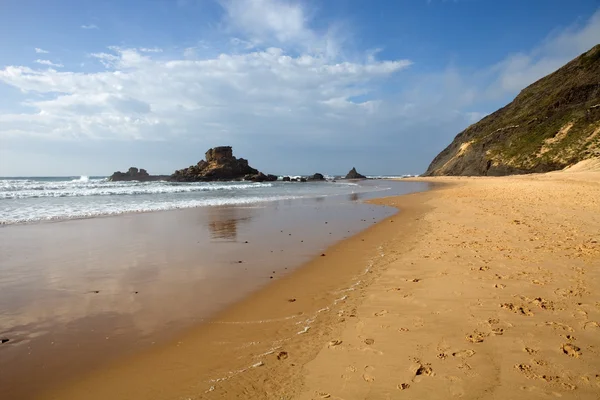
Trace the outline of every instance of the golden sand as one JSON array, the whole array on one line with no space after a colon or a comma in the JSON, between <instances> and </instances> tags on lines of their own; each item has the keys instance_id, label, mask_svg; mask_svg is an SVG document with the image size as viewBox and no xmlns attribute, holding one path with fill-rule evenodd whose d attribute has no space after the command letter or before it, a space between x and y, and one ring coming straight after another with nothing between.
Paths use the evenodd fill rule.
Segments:
<instances>
[{"instance_id":1,"label":"golden sand","mask_svg":"<svg viewBox=\"0 0 600 400\"><path fill-rule=\"evenodd\" d=\"M217 316L211 323L193 330L179 341L102 369L59 390L39 397L45 399L322 399L475 399L600 398L600 173L586 167L583 171L500 178L434 178L430 181L443 183L435 191L379 200L375 202L399 207L402 212L337 245L296 272L281 279Z\"/></svg>"}]
</instances>

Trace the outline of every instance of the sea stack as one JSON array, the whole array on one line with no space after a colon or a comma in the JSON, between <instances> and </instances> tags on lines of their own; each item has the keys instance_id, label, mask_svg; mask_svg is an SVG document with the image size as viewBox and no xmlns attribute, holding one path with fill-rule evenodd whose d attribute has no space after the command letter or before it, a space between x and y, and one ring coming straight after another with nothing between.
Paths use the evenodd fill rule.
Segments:
<instances>
[{"instance_id":1,"label":"sea stack","mask_svg":"<svg viewBox=\"0 0 600 400\"><path fill-rule=\"evenodd\" d=\"M176 171L171 175L170 180L174 181L185 182L227 181L240 180L263 181L276 180L277 177L270 175L264 175L257 170L249 166L248 161L242 158L233 157L232 146L220 146L208 150L205 154L205 160L201 160L195 165Z\"/></svg>"},{"instance_id":2,"label":"sea stack","mask_svg":"<svg viewBox=\"0 0 600 400\"><path fill-rule=\"evenodd\" d=\"M363 175L357 172L355 168L353 167L345 177L345 179L366 179L366 176Z\"/></svg>"},{"instance_id":3,"label":"sea stack","mask_svg":"<svg viewBox=\"0 0 600 400\"><path fill-rule=\"evenodd\" d=\"M167 180L169 176L157 175L151 175L144 169L139 169L135 167L132 167L126 172L115 171L107 180L115 182L124 181L148 181Z\"/></svg>"}]
</instances>

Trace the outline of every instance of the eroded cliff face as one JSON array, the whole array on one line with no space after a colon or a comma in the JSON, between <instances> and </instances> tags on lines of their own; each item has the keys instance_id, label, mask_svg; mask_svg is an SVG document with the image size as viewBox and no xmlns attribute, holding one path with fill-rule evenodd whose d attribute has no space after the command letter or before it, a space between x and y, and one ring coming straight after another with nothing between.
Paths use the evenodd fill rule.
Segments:
<instances>
[{"instance_id":1,"label":"eroded cliff face","mask_svg":"<svg viewBox=\"0 0 600 400\"><path fill-rule=\"evenodd\" d=\"M452 143L433 160L425 175L500 175L545 172L564 168L586 159L600 156L600 46L599 44L555 72L539 80L523 90L514 101L458 134Z\"/></svg>"},{"instance_id":2,"label":"eroded cliff face","mask_svg":"<svg viewBox=\"0 0 600 400\"><path fill-rule=\"evenodd\" d=\"M249 166L248 161L242 158L237 158L233 156L232 147L228 146L222 146L209 149L205 154L205 160L201 160L197 164L184 169L175 171L170 180L177 181L185 181L189 182L198 181L219 181L240 180L246 178L252 180L252 176L259 176L259 171Z\"/></svg>"}]
</instances>

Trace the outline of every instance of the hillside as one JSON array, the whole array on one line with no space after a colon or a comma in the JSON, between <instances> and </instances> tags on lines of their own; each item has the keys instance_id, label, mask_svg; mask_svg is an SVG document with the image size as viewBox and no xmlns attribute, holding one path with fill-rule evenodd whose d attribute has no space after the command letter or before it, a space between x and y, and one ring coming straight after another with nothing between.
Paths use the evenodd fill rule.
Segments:
<instances>
[{"instance_id":1,"label":"hillside","mask_svg":"<svg viewBox=\"0 0 600 400\"><path fill-rule=\"evenodd\" d=\"M586 159L600 156L600 44L591 49L558 70L527 87L509 104L459 133L450 145L433 160L425 175L502 175L543 172L561 169Z\"/></svg>"}]
</instances>

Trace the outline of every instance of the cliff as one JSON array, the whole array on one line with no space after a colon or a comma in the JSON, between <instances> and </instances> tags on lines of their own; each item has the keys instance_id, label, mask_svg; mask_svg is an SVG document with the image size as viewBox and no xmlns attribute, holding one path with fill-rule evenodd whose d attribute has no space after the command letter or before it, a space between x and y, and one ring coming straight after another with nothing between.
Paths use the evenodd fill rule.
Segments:
<instances>
[{"instance_id":1,"label":"cliff","mask_svg":"<svg viewBox=\"0 0 600 400\"><path fill-rule=\"evenodd\" d=\"M432 161L425 175L502 175L543 172L561 169L586 159L600 156L600 44L596 46L556 71L527 87L509 104L459 133L451 144Z\"/></svg>"}]
</instances>

